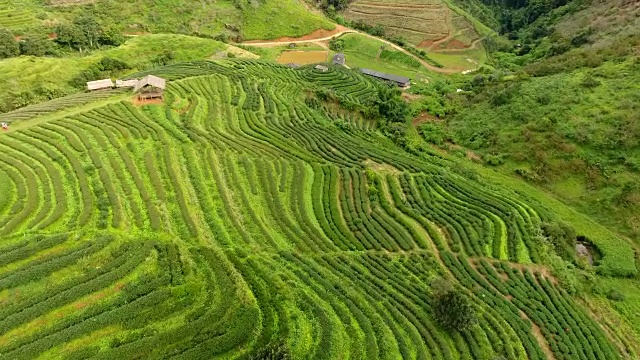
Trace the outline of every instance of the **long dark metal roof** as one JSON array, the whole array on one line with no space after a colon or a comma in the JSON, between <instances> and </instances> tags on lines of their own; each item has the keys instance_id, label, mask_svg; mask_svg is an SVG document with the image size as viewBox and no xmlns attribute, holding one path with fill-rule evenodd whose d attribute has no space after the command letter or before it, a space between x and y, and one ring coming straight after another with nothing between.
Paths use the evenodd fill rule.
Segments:
<instances>
[{"instance_id":1,"label":"long dark metal roof","mask_svg":"<svg viewBox=\"0 0 640 360\"><path fill-rule=\"evenodd\" d=\"M381 79L395 82L401 84L408 84L410 81L410 79L405 77L391 74L384 73L369 69L363 68L359 70L361 71L361 73Z\"/></svg>"}]
</instances>

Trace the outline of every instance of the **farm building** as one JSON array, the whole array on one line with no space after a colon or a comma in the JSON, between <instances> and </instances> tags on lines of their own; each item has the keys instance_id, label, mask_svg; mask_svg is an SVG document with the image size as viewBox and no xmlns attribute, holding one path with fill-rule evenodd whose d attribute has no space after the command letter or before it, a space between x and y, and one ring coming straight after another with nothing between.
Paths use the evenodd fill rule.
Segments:
<instances>
[{"instance_id":1,"label":"farm building","mask_svg":"<svg viewBox=\"0 0 640 360\"><path fill-rule=\"evenodd\" d=\"M284 65L289 68L296 69L300 67L301 66L295 63L287 63L289 64Z\"/></svg>"},{"instance_id":2,"label":"farm building","mask_svg":"<svg viewBox=\"0 0 640 360\"><path fill-rule=\"evenodd\" d=\"M87 88L90 92L91 91L114 88L113 87L114 85L111 79L105 79L101 80L91 81L87 82Z\"/></svg>"},{"instance_id":3,"label":"farm building","mask_svg":"<svg viewBox=\"0 0 640 360\"><path fill-rule=\"evenodd\" d=\"M388 74L369 69L363 69L359 70L364 74L388 82L393 83L402 88L407 88L410 84L410 79L405 77L391 74Z\"/></svg>"},{"instance_id":4,"label":"farm building","mask_svg":"<svg viewBox=\"0 0 640 360\"><path fill-rule=\"evenodd\" d=\"M134 88L134 93L138 93L138 100L155 99L157 98L162 99L163 97L163 92L166 87L166 80L152 75L148 75L138 81Z\"/></svg>"},{"instance_id":5,"label":"farm building","mask_svg":"<svg viewBox=\"0 0 640 360\"><path fill-rule=\"evenodd\" d=\"M133 88L137 85L138 81L137 79L132 79L134 80L116 80L116 85L114 85L118 88Z\"/></svg>"},{"instance_id":6,"label":"farm building","mask_svg":"<svg viewBox=\"0 0 640 360\"><path fill-rule=\"evenodd\" d=\"M345 66L346 62L345 55L342 53L337 53L339 54L335 54L332 59L332 62L334 65Z\"/></svg>"},{"instance_id":7,"label":"farm building","mask_svg":"<svg viewBox=\"0 0 640 360\"><path fill-rule=\"evenodd\" d=\"M326 72L328 71L328 67L323 65L317 65L316 64L315 69L318 70L322 72Z\"/></svg>"}]
</instances>

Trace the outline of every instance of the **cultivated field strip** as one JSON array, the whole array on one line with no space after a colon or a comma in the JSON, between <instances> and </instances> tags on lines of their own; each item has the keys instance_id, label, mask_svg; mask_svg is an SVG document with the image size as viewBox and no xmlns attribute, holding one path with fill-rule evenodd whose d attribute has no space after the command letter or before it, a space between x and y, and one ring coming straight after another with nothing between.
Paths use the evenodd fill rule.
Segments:
<instances>
[{"instance_id":1,"label":"cultivated field strip","mask_svg":"<svg viewBox=\"0 0 640 360\"><path fill-rule=\"evenodd\" d=\"M12 203L0 208L0 359L57 358L83 359L144 358L252 358L260 349L284 343L296 357L319 359L490 359L501 355L509 359L614 359L632 355L614 345L609 336L540 265L532 231L548 213L512 194L490 188L447 171L445 161L435 156L416 157L404 152L357 120L342 119L328 108L310 106L308 95L320 91L337 94L353 105L370 106L378 85L356 74L333 68L325 74L306 68L295 70L264 62L228 61L190 63L160 68L156 74L170 78L165 104L135 107L124 100L1 136L0 176L7 181ZM452 334L441 329L433 318L431 281L443 276L471 298L481 321L469 330Z\"/></svg>"}]
</instances>

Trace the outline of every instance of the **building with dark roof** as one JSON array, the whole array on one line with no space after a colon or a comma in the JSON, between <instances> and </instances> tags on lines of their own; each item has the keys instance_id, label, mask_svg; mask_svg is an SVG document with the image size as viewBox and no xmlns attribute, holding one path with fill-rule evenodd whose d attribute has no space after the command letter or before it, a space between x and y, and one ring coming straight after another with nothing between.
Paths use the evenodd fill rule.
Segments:
<instances>
[{"instance_id":1,"label":"building with dark roof","mask_svg":"<svg viewBox=\"0 0 640 360\"><path fill-rule=\"evenodd\" d=\"M332 59L332 62L334 65L345 66L346 62L345 55L342 53L338 53L334 55Z\"/></svg>"},{"instance_id":2,"label":"building with dark roof","mask_svg":"<svg viewBox=\"0 0 640 360\"><path fill-rule=\"evenodd\" d=\"M362 68L364 69L360 69L361 73L381 80L393 83L402 88L406 88L410 86L410 79L405 77L396 75L383 73L378 71Z\"/></svg>"}]
</instances>

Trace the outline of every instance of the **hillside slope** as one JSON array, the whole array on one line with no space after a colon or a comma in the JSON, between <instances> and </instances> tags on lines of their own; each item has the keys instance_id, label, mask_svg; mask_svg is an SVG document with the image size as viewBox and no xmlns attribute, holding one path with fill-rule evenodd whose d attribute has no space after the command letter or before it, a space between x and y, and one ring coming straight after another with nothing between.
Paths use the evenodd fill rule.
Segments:
<instances>
[{"instance_id":1,"label":"hillside slope","mask_svg":"<svg viewBox=\"0 0 640 360\"><path fill-rule=\"evenodd\" d=\"M638 114L640 69L638 59L640 52L640 6L637 2L613 1L573 2L564 7L559 7L528 25L511 33L516 39L511 43L493 43L491 61L496 70L487 69L462 86L469 91L449 102L457 113L446 118L446 122L428 125L424 128L441 128L449 139L480 154L485 162L498 166L508 173L522 177L559 195L565 200L635 240L640 242L640 229L637 224L640 211L640 190L636 185L639 179L640 131Z\"/></svg>"},{"instance_id":2,"label":"hillside slope","mask_svg":"<svg viewBox=\"0 0 640 360\"><path fill-rule=\"evenodd\" d=\"M471 176L457 163L434 154L410 155L371 129L359 110L376 105L379 85L355 72L335 67L324 73L307 66L295 71L268 61L228 61L179 63L150 71L169 80L165 104L136 107L124 99L74 113L51 114L45 120L0 136L0 181L4 195L0 201L0 330L0 355L11 359L44 358L228 358L264 358L267 354L295 358L458 358L491 359L496 357L542 359L576 356L607 360L637 357L636 340L623 321L617 328L598 324L592 312L566 290L565 278L556 279L541 263L554 254L539 235L542 224L558 221L557 215L544 204L477 175ZM591 221L583 219L604 251L598 270L627 276L637 272L628 245ZM452 293L467 299L472 317L469 327L447 331L437 314L441 297ZM337 111L334 103L322 100L334 97L353 111Z\"/></svg>"},{"instance_id":3,"label":"hillside slope","mask_svg":"<svg viewBox=\"0 0 640 360\"><path fill-rule=\"evenodd\" d=\"M6 2L6 8L0 7L0 27L6 27L19 33L34 27L47 27L53 32L56 23L70 21L79 15L87 13L100 22L126 33L174 33L192 35L197 34L209 37L225 34L237 40L270 39L285 36L302 36L320 28L333 29L334 25L319 14L311 11L299 0L271 0L263 1L229 0L207 1L179 0L169 1L147 0L122 1L112 0L81 1L53 0L44 3L37 0L21 0L14 2Z\"/></svg>"}]
</instances>

